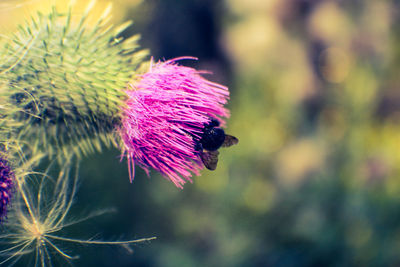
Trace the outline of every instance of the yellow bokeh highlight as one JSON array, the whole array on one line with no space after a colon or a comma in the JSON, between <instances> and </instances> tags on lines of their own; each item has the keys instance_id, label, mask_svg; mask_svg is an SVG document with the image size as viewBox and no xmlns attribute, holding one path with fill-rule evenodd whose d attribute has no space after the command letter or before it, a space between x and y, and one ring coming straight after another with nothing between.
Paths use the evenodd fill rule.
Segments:
<instances>
[{"instance_id":1,"label":"yellow bokeh highlight","mask_svg":"<svg viewBox=\"0 0 400 267\"><path fill-rule=\"evenodd\" d=\"M351 39L350 36L352 32L352 25L349 19L342 9L338 5L335 1L323 1L315 10L310 18L309 23L309 27L312 33L319 38L329 43L343 44L348 44Z\"/></svg>"},{"instance_id":2,"label":"yellow bokeh highlight","mask_svg":"<svg viewBox=\"0 0 400 267\"><path fill-rule=\"evenodd\" d=\"M325 161L326 153L323 145L315 140L309 139L304 139L296 142L288 146L279 153L276 162L276 168L280 179L284 184L289 185L295 185L300 182L310 174L319 170L323 167Z\"/></svg>"},{"instance_id":3,"label":"yellow bokeh highlight","mask_svg":"<svg viewBox=\"0 0 400 267\"><path fill-rule=\"evenodd\" d=\"M257 0L245 0L247 1L239 0L226 0L230 9L231 9L233 13L237 14L248 15L248 14L261 13L270 12L274 10L278 5L280 1L278 0L267 0L263 1Z\"/></svg>"},{"instance_id":4,"label":"yellow bokeh highlight","mask_svg":"<svg viewBox=\"0 0 400 267\"><path fill-rule=\"evenodd\" d=\"M387 53L391 50L390 30L392 25L391 16L392 8L389 2L383 1L371 1L367 7L361 18L360 25L363 29L364 33L358 35L358 43L365 49L369 50L369 52L378 53L386 59L384 60L390 60L391 53Z\"/></svg>"},{"instance_id":5,"label":"yellow bokeh highlight","mask_svg":"<svg viewBox=\"0 0 400 267\"><path fill-rule=\"evenodd\" d=\"M264 15L257 15L244 20L243 22L230 28L226 36L225 44L226 48L235 59L241 69L248 69L253 70L261 65L266 64L278 40L282 38L281 36L283 32L278 23L274 19Z\"/></svg>"},{"instance_id":6,"label":"yellow bokeh highlight","mask_svg":"<svg viewBox=\"0 0 400 267\"><path fill-rule=\"evenodd\" d=\"M132 7L136 6L142 2L141 0L130 0L132 1L116 0L113 1L107 0L31 0L5 0L0 5L0 33L6 34L11 33L16 29L18 25L23 24L31 18L36 16L38 12L45 14L49 13L54 6L57 10L57 11L63 13L67 12L69 8L72 8L72 21L79 21L82 16L89 7L91 9L88 19L88 24L96 24L100 16L103 15L106 10L109 9L110 23L116 23L116 24L124 22L125 14L127 6Z\"/></svg>"},{"instance_id":7,"label":"yellow bokeh highlight","mask_svg":"<svg viewBox=\"0 0 400 267\"><path fill-rule=\"evenodd\" d=\"M322 74L326 81L333 83L340 83L344 81L348 75L349 75L352 63L352 60L349 52L341 48L337 47L330 47L322 52L320 57L322 62L321 71L322 69Z\"/></svg>"},{"instance_id":8,"label":"yellow bokeh highlight","mask_svg":"<svg viewBox=\"0 0 400 267\"><path fill-rule=\"evenodd\" d=\"M315 93L314 78L304 48L296 44L292 44L289 48L285 49L290 56L287 57L287 60L282 67L285 71L279 71L279 74L276 76L279 89L276 93L279 102L289 104L295 104L311 96Z\"/></svg>"},{"instance_id":9,"label":"yellow bokeh highlight","mask_svg":"<svg viewBox=\"0 0 400 267\"><path fill-rule=\"evenodd\" d=\"M373 74L373 70L369 68L365 68L360 66L355 70L353 71L351 76L346 79L345 87L346 93L342 95L347 99L352 102L353 108L368 108L370 109L369 105L375 100L376 95L379 84L377 82L376 78Z\"/></svg>"},{"instance_id":10,"label":"yellow bokeh highlight","mask_svg":"<svg viewBox=\"0 0 400 267\"><path fill-rule=\"evenodd\" d=\"M276 197L277 191L276 187L271 183L264 178L254 177L255 176L247 178L250 182L246 188L244 189L243 194L244 204L251 210L258 213L265 213L271 208L274 203Z\"/></svg>"}]
</instances>

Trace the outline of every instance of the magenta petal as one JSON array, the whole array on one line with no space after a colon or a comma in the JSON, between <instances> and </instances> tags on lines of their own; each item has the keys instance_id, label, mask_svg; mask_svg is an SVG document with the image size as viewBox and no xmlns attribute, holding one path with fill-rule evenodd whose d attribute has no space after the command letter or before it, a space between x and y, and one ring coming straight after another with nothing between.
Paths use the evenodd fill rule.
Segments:
<instances>
[{"instance_id":1,"label":"magenta petal","mask_svg":"<svg viewBox=\"0 0 400 267\"><path fill-rule=\"evenodd\" d=\"M11 169L9 165L8 161L0 156L0 221L2 221L6 216L9 203L10 202L14 186L14 174Z\"/></svg>"},{"instance_id":2,"label":"magenta petal","mask_svg":"<svg viewBox=\"0 0 400 267\"><path fill-rule=\"evenodd\" d=\"M129 97L123 110L122 127L118 130L124 143L123 154L127 157L131 178L134 176L134 164L138 164L148 172L150 167L158 171L177 186L181 188L184 183L191 180L192 173L199 175L203 166L199 158L199 154L195 149L195 143L192 136L198 136L205 123L209 122L210 118L218 118L222 125L226 124L223 118L229 117L229 112L224 106L229 98L229 92L227 87L209 81L202 77L200 72L192 68L177 65L175 60L157 63L134 84L130 84L130 88L126 92Z\"/></svg>"}]
</instances>

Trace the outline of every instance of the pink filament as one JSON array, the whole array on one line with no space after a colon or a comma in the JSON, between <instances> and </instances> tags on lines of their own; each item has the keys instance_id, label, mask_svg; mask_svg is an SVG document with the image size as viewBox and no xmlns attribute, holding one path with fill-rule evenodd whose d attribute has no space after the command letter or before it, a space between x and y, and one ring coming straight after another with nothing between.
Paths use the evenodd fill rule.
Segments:
<instances>
[{"instance_id":1,"label":"pink filament","mask_svg":"<svg viewBox=\"0 0 400 267\"><path fill-rule=\"evenodd\" d=\"M174 59L164 62L160 62L151 67L149 71L140 77L138 83L130 84L131 88L126 91L128 98L126 105L123 109L122 126L119 131L124 143L123 154L127 157L131 181L134 176L134 163L139 165L148 172L150 167L158 171L180 188L187 181L191 181L192 172L198 176L203 167L199 158L199 154L195 149L195 143L192 136L200 136L202 128L212 118L220 119L222 125L226 124L223 118L229 116L228 110L224 107L229 97L229 92L227 87L207 80L201 76L201 72L189 67L180 66L175 63L178 59Z\"/></svg>"}]
</instances>

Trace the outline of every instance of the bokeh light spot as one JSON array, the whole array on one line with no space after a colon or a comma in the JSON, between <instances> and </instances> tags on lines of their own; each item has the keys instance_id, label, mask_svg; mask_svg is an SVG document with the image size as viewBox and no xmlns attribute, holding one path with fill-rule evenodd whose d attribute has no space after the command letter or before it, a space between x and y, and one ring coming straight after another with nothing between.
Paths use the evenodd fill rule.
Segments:
<instances>
[{"instance_id":1,"label":"bokeh light spot","mask_svg":"<svg viewBox=\"0 0 400 267\"><path fill-rule=\"evenodd\" d=\"M340 83L344 81L349 74L351 67L351 61L349 53L343 49L338 47L330 47L322 52L320 57L321 61L321 72L325 80L332 83Z\"/></svg>"},{"instance_id":2,"label":"bokeh light spot","mask_svg":"<svg viewBox=\"0 0 400 267\"><path fill-rule=\"evenodd\" d=\"M245 204L248 208L258 213L263 213L267 212L274 202L276 195L276 189L274 185L264 179L254 177L250 177L251 182L244 191L243 196Z\"/></svg>"}]
</instances>

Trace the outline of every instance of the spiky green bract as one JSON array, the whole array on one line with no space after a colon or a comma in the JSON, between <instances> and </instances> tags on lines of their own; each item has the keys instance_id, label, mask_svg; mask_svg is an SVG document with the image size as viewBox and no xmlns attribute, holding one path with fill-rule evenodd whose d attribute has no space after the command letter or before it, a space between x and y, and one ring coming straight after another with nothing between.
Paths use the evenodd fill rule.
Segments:
<instances>
[{"instance_id":1,"label":"spiky green bract","mask_svg":"<svg viewBox=\"0 0 400 267\"><path fill-rule=\"evenodd\" d=\"M128 23L116 28L107 25L108 15L101 16L95 26L87 25L87 13L75 24L71 18L71 12L62 15L54 9L48 16L40 14L18 30L14 35L4 39L0 49L1 60L0 65L0 104L4 112L2 116L8 116L6 128L12 129L12 136L7 138L28 141L33 148L48 154L66 157L70 154L86 153L96 149L100 150L102 143L107 145L117 143L113 131L117 123L125 95L123 90L131 79L133 72L138 66L147 52L138 50L137 35L124 41L118 36Z\"/></svg>"},{"instance_id":2,"label":"spiky green bract","mask_svg":"<svg viewBox=\"0 0 400 267\"><path fill-rule=\"evenodd\" d=\"M66 162L65 166L61 170L58 177L54 178L49 176L49 170L42 174L27 172L18 176L15 182L17 188L13 205L8 219L1 228L0 243L5 245L0 248L0 265L10 266L21 260L24 261L22 266L53 266L53 262L55 257L66 260L62 266L71 260L78 258L78 256L72 256L65 249L68 244L95 245L116 245L121 246L129 250L129 245L141 242L149 241L155 239L154 237L131 240L117 241L109 241L89 239L81 239L66 237L64 231L68 227L110 211L106 210L92 212L84 217L73 220L70 219L69 213L73 203L77 187L78 171L76 168L76 175L70 174L71 170L70 166L77 166L71 162ZM89 234L93 236L94 232ZM68 161L72 159L65 159Z\"/></svg>"}]
</instances>

